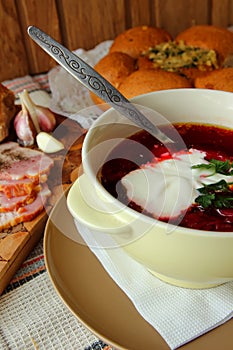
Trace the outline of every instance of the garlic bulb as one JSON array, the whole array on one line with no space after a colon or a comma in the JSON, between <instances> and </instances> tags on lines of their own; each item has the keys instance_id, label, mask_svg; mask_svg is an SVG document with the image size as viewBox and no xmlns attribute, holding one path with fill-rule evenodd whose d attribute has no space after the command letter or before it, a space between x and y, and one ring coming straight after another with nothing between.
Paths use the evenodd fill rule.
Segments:
<instances>
[{"instance_id":1,"label":"garlic bulb","mask_svg":"<svg viewBox=\"0 0 233 350\"><path fill-rule=\"evenodd\" d=\"M37 106L32 100L27 90L24 90L21 95L27 109L28 110L33 122L37 132L38 134L41 130L44 131L49 132L53 131L56 125L56 120L54 114L49 109L45 107Z\"/></svg>"},{"instance_id":2,"label":"garlic bulb","mask_svg":"<svg viewBox=\"0 0 233 350\"><path fill-rule=\"evenodd\" d=\"M27 90L24 90L20 95L21 108L22 108L15 118L14 122L14 126L18 139L19 143L24 146L29 146L34 144L36 134L40 134L41 130L45 132L49 132L53 131L56 125L56 119L54 114L49 109L45 107L37 106L32 100Z\"/></svg>"},{"instance_id":3,"label":"garlic bulb","mask_svg":"<svg viewBox=\"0 0 233 350\"><path fill-rule=\"evenodd\" d=\"M24 105L23 101L21 101L21 105L22 107L21 111L19 111L14 120L14 126L16 134L18 138L18 141L21 145L26 146L30 146L34 144L35 137L36 135L36 131L29 115L27 110Z\"/></svg>"}]
</instances>

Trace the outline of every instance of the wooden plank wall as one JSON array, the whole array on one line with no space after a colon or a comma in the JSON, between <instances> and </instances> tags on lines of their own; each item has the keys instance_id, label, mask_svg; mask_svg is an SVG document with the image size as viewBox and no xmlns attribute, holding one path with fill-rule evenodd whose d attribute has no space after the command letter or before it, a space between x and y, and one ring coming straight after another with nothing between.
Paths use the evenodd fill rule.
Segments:
<instances>
[{"instance_id":1,"label":"wooden plank wall","mask_svg":"<svg viewBox=\"0 0 233 350\"><path fill-rule=\"evenodd\" d=\"M233 25L233 0L0 0L0 81L29 74L45 72L55 65L54 61L38 47L27 35L27 26L36 25L72 50L82 47L86 49L90 49L103 40L111 39L124 30L133 26L146 24L162 27L168 30L174 37L177 33L194 24L212 24L225 27Z\"/></svg>"}]
</instances>

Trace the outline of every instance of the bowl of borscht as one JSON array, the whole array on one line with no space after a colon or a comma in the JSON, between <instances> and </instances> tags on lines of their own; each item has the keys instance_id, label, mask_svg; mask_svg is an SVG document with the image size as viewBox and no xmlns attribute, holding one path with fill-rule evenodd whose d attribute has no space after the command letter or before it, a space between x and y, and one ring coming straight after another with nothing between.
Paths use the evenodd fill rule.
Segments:
<instances>
[{"instance_id":1,"label":"bowl of borscht","mask_svg":"<svg viewBox=\"0 0 233 350\"><path fill-rule=\"evenodd\" d=\"M106 249L115 249L119 247L150 271L156 277L168 283L187 288L210 288L233 280L233 93L204 89L193 89L189 88L158 91L135 97L131 101L173 142L163 143L146 131L141 129L113 109L109 109L98 118L87 132L82 149L82 173L72 186L67 196L67 205L75 220L89 229L96 238L100 237L100 245ZM162 115L154 115L153 111L156 111Z\"/></svg>"}]
</instances>

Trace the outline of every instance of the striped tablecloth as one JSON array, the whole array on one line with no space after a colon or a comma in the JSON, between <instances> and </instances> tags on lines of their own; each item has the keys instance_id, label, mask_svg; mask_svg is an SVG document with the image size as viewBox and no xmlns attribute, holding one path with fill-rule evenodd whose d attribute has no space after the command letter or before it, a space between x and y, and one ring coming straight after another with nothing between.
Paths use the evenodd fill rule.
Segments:
<instances>
[{"instance_id":1,"label":"striped tablecloth","mask_svg":"<svg viewBox=\"0 0 233 350\"><path fill-rule=\"evenodd\" d=\"M56 293L48 276L45 265L43 250L43 238L27 258L24 262L11 281L0 298L0 349L16 350L15 349L29 350L34 349L43 350L61 349L74 350L108 350L112 348L100 340L80 323L77 319L67 308ZM41 90L50 92L47 73L33 77L27 76L3 82L4 85L15 92L16 97L24 88L31 92L35 92Z\"/></svg>"}]
</instances>

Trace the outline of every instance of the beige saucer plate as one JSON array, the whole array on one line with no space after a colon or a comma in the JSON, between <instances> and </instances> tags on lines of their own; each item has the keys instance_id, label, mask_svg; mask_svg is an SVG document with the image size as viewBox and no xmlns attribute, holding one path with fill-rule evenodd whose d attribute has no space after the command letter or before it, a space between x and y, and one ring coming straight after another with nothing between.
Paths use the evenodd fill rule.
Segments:
<instances>
[{"instance_id":1,"label":"beige saucer plate","mask_svg":"<svg viewBox=\"0 0 233 350\"><path fill-rule=\"evenodd\" d=\"M169 350L168 346L163 339L138 313L129 299L114 282L105 271L102 266L86 245L82 244L82 240L77 231L66 205L66 198L64 195L54 208L47 223L45 230L44 243L45 263L51 280L56 291L66 305L82 324L94 333L98 337L116 349L139 350L145 349L162 350ZM217 350L221 349L228 350L232 349L233 339L233 320L232 320L189 343L181 347L182 350L202 350L206 349Z\"/></svg>"}]
</instances>

